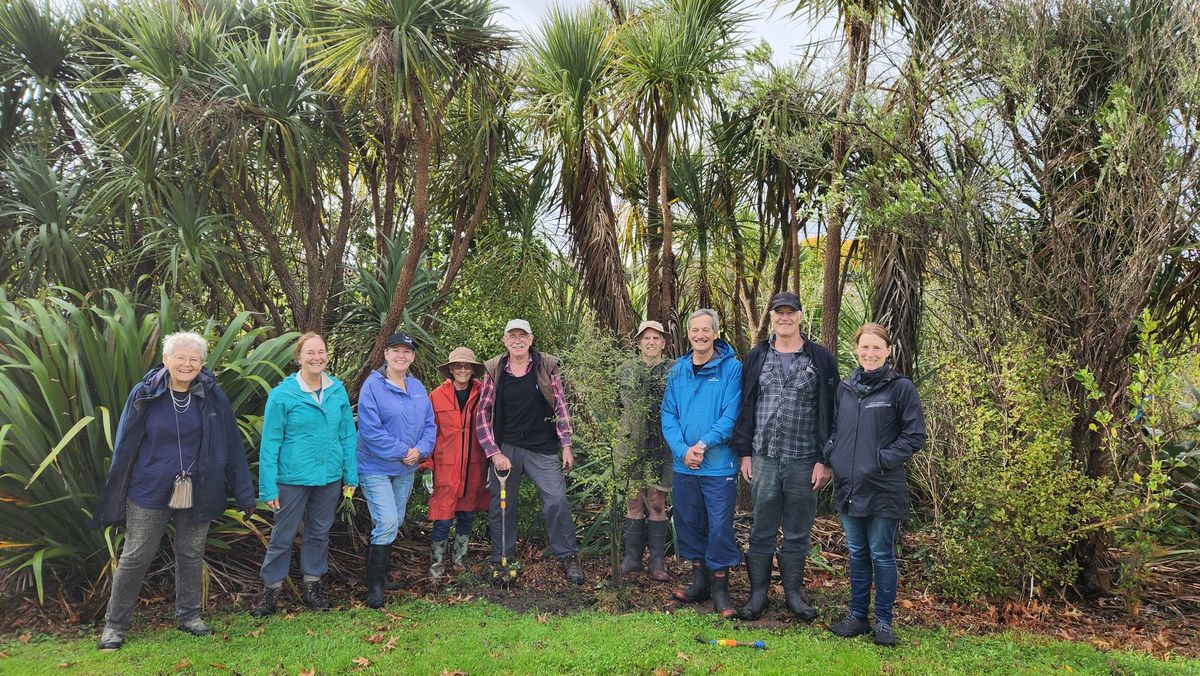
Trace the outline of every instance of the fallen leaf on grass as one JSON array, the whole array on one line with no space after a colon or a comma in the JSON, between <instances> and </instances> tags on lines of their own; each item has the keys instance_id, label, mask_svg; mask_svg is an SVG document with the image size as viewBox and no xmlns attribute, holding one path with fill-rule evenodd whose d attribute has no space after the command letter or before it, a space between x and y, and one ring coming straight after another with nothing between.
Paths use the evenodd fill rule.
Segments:
<instances>
[{"instance_id":1,"label":"fallen leaf on grass","mask_svg":"<svg viewBox=\"0 0 1200 676\"><path fill-rule=\"evenodd\" d=\"M10 654L6 651L0 651L0 659L5 659L10 657Z\"/></svg>"},{"instance_id":2,"label":"fallen leaf on grass","mask_svg":"<svg viewBox=\"0 0 1200 676\"><path fill-rule=\"evenodd\" d=\"M357 665L361 668L365 668L371 665L371 662L368 658L359 656L353 659L352 662Z\"/></svg>"},{"instance_id":3,"label":"fallen leaf on grass","mask_svg":"<svg viewBox=\"0 0 1200 676\"><path fill-rule=\"evenodd\" d=\"M29 643L32 637L32 633L25 633L20 635L18 639L19 643L25 644Z\"/></svg>"},{"instance_id":4,"label":"fallen leaf on grass","mask_svg":"<svg viewBox=\"0 0 1200 676\"><path fill-rule=\"evenodd\" d=\"M668 672L664 669L660 668L656 668L654 671L654 676L669 676Z\"/></svg>"},{"instance_id":5,"label":"fallen leaf on grass","mask_svg":"<svg viewBox=\"0 0 1200 676\"><path fill-rule=\"evenodd\" d=\"M191 664L185 657L172 667L172 671L177 672L187 669Z\"/></svg>"},{"instance_id":6,"label":"fallen leaf on grass","mask_svg":"<svg viewBox=\"0 0 1200 676\"><path fill-rule=\"evenodd\" d=\"M901 607L907 609L911 609L914 607L914 603L908 599L901 599L896 602Z\"/></svg>"},{"instance_id":7,"label":"fallen leaf on grass","mask_svg":"<svg viewBox=\"0 0 1200 676\"><path fill-rule=\"evenodd\" d=\"M316 635L314 631L310 628L309 628L305 630L305 635L311 637Z\"/></svg>"},{"instance_id":8,"label":"fallen leaf on grass","mask_svg":"<svg viewBox=\"0 0 1200 676\"><path fill-rule=\"evenodd\" d=\"M547 619L547 614L543 613L539 613L536 617L538 623L542 624L546 624L548 620Z\"/></svg>"},{"instance_id":9,"label":"fallen leaf on grass","mask_svg":"<svg viewBox=\"0 0 1200 676\"><path fill-rule=\"evenodd\" d=\"M298 672L298 676L316 676L316 671L315 667L311 667L306 670L303 669Z\"/></svg>"},{"instance_id":10,"label":"fallen leaf on grass","mask_svg":"<svg viewBox=\"0 0 1200 676\"><path fill-rule=\"evenodd\" d=\"M400 636L392 636L382 647L381 645L381 650L386 652L394 650L396 647Z\"/></svg>"},{"instance_id":11,"label":"fallen leaf on grass","mask_svg":"<svg viewBox=\"0 0 1200 676\"><path fill-rule=\"evenodd\" d=\"M459 670L451 671L447 670L443 670L440 676L467 676L467 672Z\"/></svg>"},{"instance_id":12,"label":"fallen leaf on grass","mask_svg":"<svg viewBox=\"0 0 1200 676\"><path fill-rule=\"evenodd\" d=\"M369 636L365 639L368 643L375 644L381 643L385 640L385 636L381 634L374 634Z\"/></svg>"},{"instance_id":13,"label":"fallen leaf on grass","mask_svg":"<svg viewBox=\"0 0 1200 676\"><path fill-rule=\"evenodd\" d=\"M76 663L74 662L63 662L58 664L58 668L63 669L67 669L71 667Z\"/></svg>"},{"instance_id":14,"label":"fallen leaf on grass","mask_svg":"<svg viewBox=\"0 0 1200 676\"><path fill-rule=\"evenodd\" d=\"M219 670L227 670L228 668L227 666L222 664L216 663L210 663L209 667Z\"/></svg>"},{"instance_id":15,"label":"fallen leaf on grass","mask_svg":"<svg viewBox=\"0 0 1200 676\"><path fill-rule=\"evenodd\" d=\"M258 628L258 629L250 631L248 634L250 637L257 638L263 633L263 628Z\"/></svg>"},{"instance_id":16,"label":"fallen leaf on grass","mask_svg":"<svg viewBox=\"0 0 1200 676\"><path fill-rule=\"evenodd\" d=\"M685 662L690 660L690 657L682 651L678 651L680 652L677 652L677 659L680 659L681 661L685 661Z\"/></svg>"}]
</instances>

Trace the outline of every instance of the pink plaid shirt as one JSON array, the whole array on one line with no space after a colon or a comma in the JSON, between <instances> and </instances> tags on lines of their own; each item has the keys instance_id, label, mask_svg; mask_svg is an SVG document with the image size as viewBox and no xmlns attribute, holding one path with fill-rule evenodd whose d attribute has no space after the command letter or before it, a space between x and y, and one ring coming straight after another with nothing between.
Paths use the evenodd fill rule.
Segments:
<instances>
[{"instance_id":1,"label":"pink plaid shirt","mask_svg":"<svg viewBox=\"0 0 1200 676\"><path fill-rule=\"evenodd\" d=\"M495 382L489 374L485 374L481 389L475 424L476 436L487 457L491 457L501 451L496 439L493 423L493 411L495 400ZM557 367L551 372L551 382L554 400L556 434L562 447L570 446L572 430L570 423L565 394ZM506 358L504 362L504 371L514 376ZM529 370L533 369L534 364L530 363Z\"/></svg>"}]
</instances>

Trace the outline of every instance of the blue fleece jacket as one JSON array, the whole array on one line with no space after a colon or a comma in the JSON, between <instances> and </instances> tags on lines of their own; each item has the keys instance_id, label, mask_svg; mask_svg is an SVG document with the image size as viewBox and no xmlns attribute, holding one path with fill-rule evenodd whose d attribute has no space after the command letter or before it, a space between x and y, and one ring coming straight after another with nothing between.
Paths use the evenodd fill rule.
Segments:
<instances>
[{"instance_id":1,"label":"blue fleece jacket","mask_svg":"<svg viewBox=\"0 0 1200 676\"><path fill-rule=\"evenodd\" d=\"M259 498L265 502L278 498L278 484L309 486L323 486L340 479L345 485L358 486L355 446L355 425L347 393L341 382L331 377L331 384L325 389L321 404L317 404L312 395L301 389L297 374L287 376L269 393L263 420L263 429L259 453Z\"/></svg>"},{"instance_id":2,"label":"blue fleece jacket","mask_svg":"<svg viewBox=\"0 0 1200 676\"><path fill-rule=\"evenodd\" d=\"M427 458L432 454L436 438L436 429L433 409L423 384L410 374L405 380L407 392L388 381L380 369L369 374L360 391L358 406L358 426L357 453L359 473L363 475L403 476L416 472L417 466L404 465L403 460L410 448L417 448L421 459Z\"/></svg>"},{"instance_id":3,"label":"blue fleece jacket","mask_svg":"<svg viewBox=\"0 0 1200 676\"><path fill-rule=\"evenodd\" d=\"M662 423L663 435L674 456L674 471L681 474L704 476L731 476L738 472L738 458L730 446L733 429L739 410L741 395L741 363L737 360L732 347L721 339L714 342L714 357L696 374L693 369L690 351L678 360L669 372L662 407ZM683 462L687 449L702 439L707 446L703 462L697 470L689 469Z\"/></svg>"}]
</instances>

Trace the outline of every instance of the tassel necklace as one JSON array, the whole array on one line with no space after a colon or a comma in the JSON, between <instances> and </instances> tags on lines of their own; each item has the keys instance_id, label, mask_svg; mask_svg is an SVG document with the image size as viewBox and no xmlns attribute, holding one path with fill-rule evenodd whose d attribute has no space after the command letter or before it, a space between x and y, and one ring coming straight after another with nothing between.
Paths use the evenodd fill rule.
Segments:
<instances>
[{"instance_id":1,"label":"tassel necklace","mask_svg":"<svg viewBox=\"0 0 1200 676\"><path fill-rule=\"evenodd\" d=\"M196 461L195 457L186 469L183 464L181 435L179 419L180 414L186 414L192 403L192 395L190 388L182 399L176 397L175 391L168 388L174 413L177 432L177 443L180 471L175 478L173 488L168 507L172 509L190 509L193 505L193 498L191 474L191 470Z\"/></svg>"}]
</instances>

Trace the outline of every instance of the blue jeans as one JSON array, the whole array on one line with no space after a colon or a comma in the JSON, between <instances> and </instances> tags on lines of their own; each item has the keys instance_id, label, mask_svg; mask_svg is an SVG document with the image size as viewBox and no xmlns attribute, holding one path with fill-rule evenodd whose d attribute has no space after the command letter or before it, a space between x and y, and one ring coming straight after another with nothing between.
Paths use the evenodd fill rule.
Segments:
<instances>
[{"instance_id":1,"label":"blue jeans","mask_svg":"<svg viewBox=\"0 0 1200 676\"><path fill-rule=\"evenodd\" d=\"M712 477L705 477L675 472L673 479L673 514L680 557L690 561L703 561L710 570L726 569L741 564L742 557L734 538L733 517L737 486L736 475Z\"/></svg>"},{"instance_id":2,"label":"blue jeans","mask_svg":"<svg viewBox=\"0 0 1200 676\"><path fill-rule=\"evenodd\" d=\"M360 475L360 484L373 521L373 529L371 533L371 545L389 545L394 542L404 519L408 502L414 484L415 472L402 476Z\"/></svg>"},{"instance_id":3,"label":"blue jeans","mask_svg":"<svg viewBox=\"0 0 1200 676\"><path fill-rule=\"evenodd\" d=\"M770 557L776 553L776 539L782 524L783 542L779 550L783 554L795 554L805 560L811 548L811 532L817 509L817 495L812 486L812 474L816 459L791 459L769 458L764 455L755 455L752 460L753 474L752 488L753 510L753 521L748 550L752 554Z\"/></svg>"},{"instance_id":4,"label":"blue jeans","mask_svg":"<svg viewBox=\"0 0 1200 676\"><path fill-rule=\"evenodd\" d=\"M456 521L456 531L457 535L468 535L471 533L475 516L474 512L464 511L456 511L456 519L451 519L437 520L433 521L433 526L431 534L431 540L435 542L443 542L448 540L451 524Z\"/></svg>"},{"instance_id":5,"label":"blue jeans","mask_svg":"<svg viewBox=\"0 0 1200 676\"><path fill-rule=\"evenodd\" d=\"M857 618L866 620L870 606L870 592L873 575L875 586L875 616L877 623L892 624L894 603L897 589L898 573L895 557L895 541L900 520L878 516L854 517L842 514L841 519L846 536L850 555L850 579L851 585L850 614Z\"/></svg>"}]
</instances>

